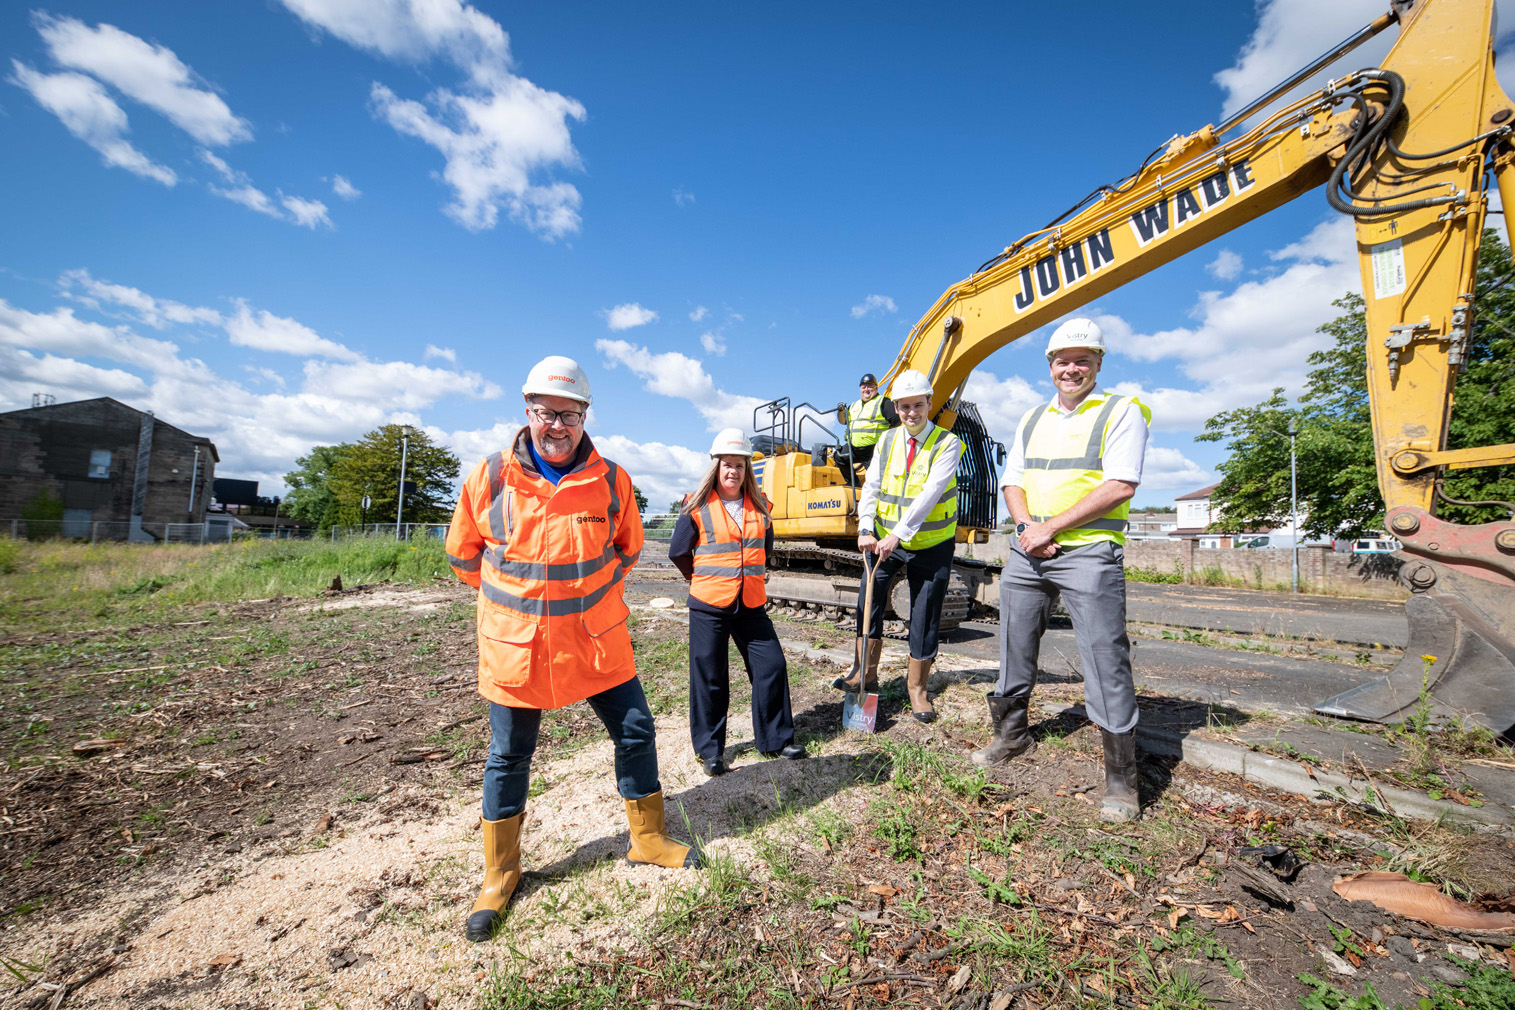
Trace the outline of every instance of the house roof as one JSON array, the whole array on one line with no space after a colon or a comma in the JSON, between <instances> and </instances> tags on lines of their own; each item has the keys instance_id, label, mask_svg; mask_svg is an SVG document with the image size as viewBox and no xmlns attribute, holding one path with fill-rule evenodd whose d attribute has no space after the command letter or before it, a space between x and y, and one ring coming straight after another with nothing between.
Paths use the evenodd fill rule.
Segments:
<instances>
[{"instance_id":1,"label":"house roof","mask_svg":"<svg viewBox=\"0 0 1515 1010\"><path fill-rule=\"evenodd\" d=\"M1176 498L1175 501L1201 500L1211 497L1212 493L1218 486L1218 483L1210 485Z\"/></svg>"}]
</instances>

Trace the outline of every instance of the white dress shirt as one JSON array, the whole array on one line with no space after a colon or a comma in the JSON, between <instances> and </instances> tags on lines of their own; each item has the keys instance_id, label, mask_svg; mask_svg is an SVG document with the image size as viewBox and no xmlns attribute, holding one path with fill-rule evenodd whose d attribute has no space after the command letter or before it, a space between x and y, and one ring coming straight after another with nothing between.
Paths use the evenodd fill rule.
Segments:
<instances>
[{"instance_id":1,"label":"white dress shirt","mask_svg":"<svg viewBox=\"0 0 1515 1010\"><path fill-rule=\"evenodd\" d=\"M1103 453L1104 479L1140 484L1148 438L1148 426L1139 406L1128 398L1116 407L1105 438ZM1065 410L1055 396L1051 402L1034 408L1023 416L1007 449L1005 468L1000 484L1002 488L1012 486L1023 487L1025 460L1023 434L1026 424L1036 411L1047 413L1038 424L1069 424L1077 410ZM1090 410L1098 410L1097 404L1104 402L1112 394L1096 390L1080 406L1091 403Z\"/></svg>"},{"instance_id":2,"label":"white dress shirt","mask_svg":"<svg viewBox=\"0 0 1515 1010\"><path fill-rule=\"evenodd\" d=\"M957 470L961 453L961 442L948 431L935 458L923 489L903 510L900 520L891 531L903 543L913 538L931 511L938 504ZM898 438L897 453L907 454L911 436L917 439L917 455L924 450L925 443L936 426L928 421L920 432L914 436L903 426L889 430L881 437L867 472L858 507L860 533L873 533L885 462L889 454L885 451L886 445ZM898 465L902 466L906 455L901 455Z\"/></svg>"}]
</instances>

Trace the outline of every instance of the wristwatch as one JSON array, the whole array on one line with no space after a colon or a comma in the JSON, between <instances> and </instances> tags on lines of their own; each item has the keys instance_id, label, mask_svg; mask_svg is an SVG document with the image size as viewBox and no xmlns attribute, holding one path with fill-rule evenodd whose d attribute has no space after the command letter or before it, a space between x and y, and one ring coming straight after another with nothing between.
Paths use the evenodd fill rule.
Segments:
<instances>
[{"instance_id":1,"label":"wristwatch","mask_svg":"<svg viewBox=\"0 0 1515 1010\"><path fill-rule=\"evenodd\" d=\"M1021 522L1016 524L1015 531L1016 535L1018 536L1023 533L1027 528L1027 523Z\"/></svg>"}]
</instances>

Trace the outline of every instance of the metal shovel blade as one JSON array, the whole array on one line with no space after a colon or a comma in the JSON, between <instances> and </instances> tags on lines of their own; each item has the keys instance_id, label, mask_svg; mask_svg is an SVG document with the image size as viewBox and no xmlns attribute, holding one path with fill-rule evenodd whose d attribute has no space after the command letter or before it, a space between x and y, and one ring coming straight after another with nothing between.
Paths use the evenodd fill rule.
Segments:
<instances>
[{"instance_id":1,"label":"metal shovel blade","mask_svg":"<svg viewBox=\"0 0 1515 1010\"><path fill-rule=\"evenodd\" d=\"M844 729L867 733L875 733L879 697L877 693L864 693L860 692L848 692L844 695L842 715L842 725Z\"/></svg>"}]
</instances>

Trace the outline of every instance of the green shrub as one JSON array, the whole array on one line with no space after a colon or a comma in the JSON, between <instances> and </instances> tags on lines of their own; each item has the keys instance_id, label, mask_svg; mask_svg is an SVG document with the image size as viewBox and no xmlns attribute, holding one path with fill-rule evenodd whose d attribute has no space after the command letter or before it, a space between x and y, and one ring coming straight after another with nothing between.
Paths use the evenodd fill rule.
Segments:
<instances>
[{"instance_id":1,"label":"green shrub","mask_svg":"<svg viewBox=\"0 0 1515 1010\"><path fill-rule=\"evenodd\" d=\"M1163 572L1156 569L1132 565L1128 565L1125 569L1126 579L1130 581L1148 583L1175 584L1182 583L1183 579L1181 571L1175 568L1174 572Z\"/></svg>"}]
</instances>

